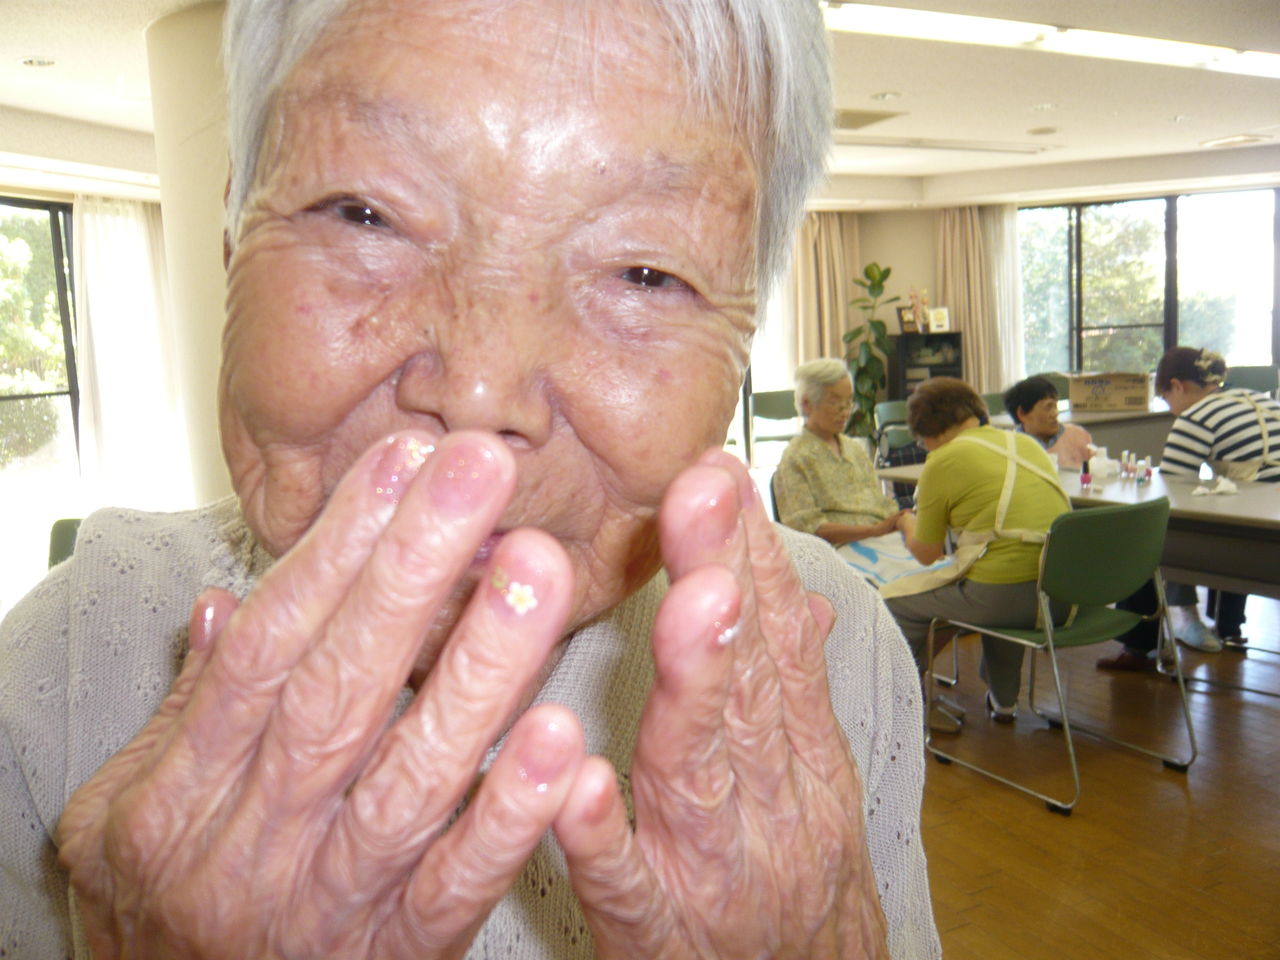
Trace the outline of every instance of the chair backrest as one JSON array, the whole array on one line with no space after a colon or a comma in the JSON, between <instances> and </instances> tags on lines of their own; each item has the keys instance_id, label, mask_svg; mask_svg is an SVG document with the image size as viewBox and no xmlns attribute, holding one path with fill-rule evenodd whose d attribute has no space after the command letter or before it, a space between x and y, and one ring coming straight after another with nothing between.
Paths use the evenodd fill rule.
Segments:
<instances>
[{"instance_id":1,"label":"chair backrest","mask_svg":"<svg viewBox=\"0 0 1280 960\"><path fill-rule=\"evenodd\" d=\"M1280 386L1280 369L1275 366L1233 366L1227 369L1226 383L1227 387L1242 387L1266 393L1274 396Z\"/></svg>"},{"instance_id":2,"label":"chair backrest","mask_svg":"<svg viewBox=\"0 0 1280 960\"><path fill-rule=\"evenodd\" d=\"M993 417L1002 414L1006 413L1002 393L984 393L980 395L988 409L989 415Z\"/></svg>"},{"instance_id":3,"label":"chair backrest","mask_svg":"<svg viewBox=\"0 0 1280 960\"><path fill-rule=\"evenodd\" d=\"M1081 508L1061 515L1051 525L1042 556L1040 586L1050 597L1061 602L1090 606L1103 606L1126 598L1151 577L1160 560L1168 524L1169 504L1167 498L1163 497L1137 504Z\"/></svg>"},{"instance_id":4,"label":"chair backrest","mask_svg":"<svg viewBox=\"0 0 1280 960\"><path fill-rule=\"evenodd\" d=\"M1043 377L1051 382L1057 392L1060 399L1067 399L1069 395L1069 382L1067 376L1061 373L1055 372L1043 372L1037 375Z\"/></svg>"},{"instance_id":5,"label":"chair backrest","mask_svg":"<svg viewBox=\"0 0 1280 960\"><path fill-rule=\"evenodd\" d=\"M878 430L882 431L887 427L893 425L905 425L907 417L907 405L905 400L889 400L877 403L874 408L876 423Z\"/></svg>"},{"instance_id":6,"label":"chair backrest","mask_svg":"<svg viewBox=\"0 0 1280 960\"><path fill-rule=\"evenodd\" d=\"M51 568L71 556L74 550L78 530L81 520L77 518L63 518L55 521L51 527L48 560L48 566Z\"/></svg>"},{"instance_id":7,"label":"chair backrest","mask_svg":"<svg viewBox=\"0 0 1280 960\"><path fill-rule=\"evenodd\" d=\"M794 400L794 391L788 390L759 392L751 394L751 416L776 420L789 420L798 416Z\"/></svg>"}]
</instances>

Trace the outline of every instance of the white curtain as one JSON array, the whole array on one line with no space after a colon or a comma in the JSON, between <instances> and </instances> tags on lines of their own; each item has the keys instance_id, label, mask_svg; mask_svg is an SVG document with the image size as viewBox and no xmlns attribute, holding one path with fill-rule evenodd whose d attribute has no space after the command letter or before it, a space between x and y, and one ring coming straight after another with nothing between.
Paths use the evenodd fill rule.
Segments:
<instances>
[{"instance_id":1,"label":"white curtain","mask_svg":"<svg viewBox=\"0 0 1280 960\"><path fill-rule=\"evenodd\" d=\"M953 328L963 332L963 354L966 380L980 392L1001 392L1024 375L1024 357L1021 322L1020 280L1015 207L1009 205L994 207L968 207L942 210L939 220L938 246L940 270L938 303L948 307Z\"/></svg>"},{"instance_id":2,"label":"white curtain","mask_svg":"<svg viewBox=\"0 0 1280 960\"><path fill-rule=\"evenodd\" d=\"M88 506L113 505L158 510L182 509L195 504L180 394L175 379L174 347L167 315L166 278L161 215L159 204L79 195L73 203L74 264L78 367L80 388L80 441L81 469Z\"/></svg>"},{"instance_id":3,"label":"white curtain","mask_svg":"<svg viewBox=\"0 0 1280 960\"><path fill-rule=\"evenodd\" d=\"M849 327L849 302L860 290L851 284L851 278L861 270L853 265L859 262L858 228L856 214L837 212L808 212L801 226L795 255L796 293L795 327L797 364L824 357L842 358L844 354L843 334Z\"/></svg>"}]
</instances>

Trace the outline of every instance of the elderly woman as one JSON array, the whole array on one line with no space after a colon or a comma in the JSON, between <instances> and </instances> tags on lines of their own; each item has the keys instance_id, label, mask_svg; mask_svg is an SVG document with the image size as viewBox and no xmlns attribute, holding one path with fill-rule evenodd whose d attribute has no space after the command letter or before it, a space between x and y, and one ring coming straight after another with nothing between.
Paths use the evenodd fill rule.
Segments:
<instances>
[{"instance_id":1,"label":"elderly woman","mask_svg":"<svg viewBox=\"0 0 1280 960\"><path fill-rule=\"evenodd\" d=\"M932 563L942 556L948 531L956 535L956 561L945 570L898 581L883 591L923 671L929 627L932 618L955 618L979 625L1034 626L1037 616L1037 582L1043 538L1054 518L1069 509L1069 500L1043 447L1028 435L981 424L987 412L982 399L966 382L939 376L920 384L907 402L907 426L929 452L919 482L916 514L904 514L897 523L909 550L922 563ZM982 673L989 686L986 702L990 716L1001 723L1015 719L1024 647L984 635Z\"/></svg>"},{"instance_id":2,"label":"elderly woman","mask_svg":"<svg viewBox=\"0 0 1280 960\"><path fill-rule=\"evenodd\" d=\"M1074 423L1061 423L1058 414L1058 392L1051 380L1037 374L1020 381L1008 389L1003 396L1004 405L1016 424L1015 430L1028 434L1038 441L1050 454L1055 455L1060 468L1078 470L1091 455L1092 438L1084 428Z\"/></svg>"},{"instance_id":3,"label":"elderly woman","mask_svg":"<svg viewBox=\"0 0 1280 960\"><path fill-rule=\"evenodd\" d=\"M1222 355L1205 349L1179 346L1166 351L1156 367L1155 392L1166 401L1176 416L1160 460L1160 474L1196 478L1203 464L1209 464L1216 475L1243 482L1280 482L1280 404L1266 394L1242 388L1226 389L1227 367ZM1204 652L1218 652L1225 646L1239 648L1248 644L1242 635L1247 594L1210 590L1207 607L1214 615L1216 632L1201 621L1195 587L1171 582L1166 591L1174 633L1179 640ZM1157 624L1143 622L1119 638L1121 651L1096 662L1104 670L1155 670L1154 652L1157 646ZM1156 610L1155 586L1148 584L1122 605L1145 615Z\"/></svg>"},{"instance_id":4,"label":"elderly woman","mask_svg":"<svg viewBox=\"0 0 1280 960\"><path fill-rule=\"evenodd\" d=\"M795 404L804 419L804 430L789 442L773 478L779 521L789 527L818 536L837 546L872 537L883 536L894 532L899 511L896 502L884 493L863 443L843 433L853 406L853 386L846 365L835 359L818 359L799 366L795 372Z\"/></svg>"},{"instance_id":5,"label":"elderly woman","mask_svg":"<svg viewBox=\"0 0 1280 960\"><path fill-rule=\"evenodd\" d=\"M820 19L810 0L629 0L606 4L562 0L231 0L226 11L231 141L227 318L220 389L223 443L236 498L173 517L110 510L85 519L75 555L19 605L2 629L0 901L6 952L25 957L401 957L938 956L917 822L923 771L916 679L907 648L877 597L828 552L770 526L745 470L718 449L732 415L763 288L777 272L806 192L821 170L830 115Z\"/></svg>"}]
</instances>

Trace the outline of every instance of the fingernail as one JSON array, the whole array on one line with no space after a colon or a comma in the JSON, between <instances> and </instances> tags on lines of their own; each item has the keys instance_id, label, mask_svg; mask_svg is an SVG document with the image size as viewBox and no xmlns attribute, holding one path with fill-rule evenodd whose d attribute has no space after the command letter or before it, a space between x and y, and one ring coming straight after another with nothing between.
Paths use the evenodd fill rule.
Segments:
<instances>
[{"instance_id":1,"label":"fingernail","mask_svg":"<svg viewBox=\"0 0 1280 960\"><path fill-rule=\"evenodd\" d=\"M740 603L736 597L722 602L715 609L711 623L711 633L718 646L727 646L740 634Z\"/></svg>"},{"instance_id":2,"label":"fingernail","mask_svg":"<svg viewBox=\"0 0 1280 960\"><path fill-rule=\"evenodd\" d=\"M536 609L539 603L538 592L532 577L526 576L521 580L513 579L501 565L494 567L489 583L493 593L493 601L500 609L509 610L519 618Z\"/></svg>"},{"instance_id":3,"label":"fingernail","mask_svg":"<svg viewBox=\"0 0 1280 960\"><path fill-rule=\"evenodd\" d=\"M719 495L709 498L704 502L695 522L695 533L705 549L720 550L731 545L739 527L740 506L733 487L728 487L723 489Z\"/></svg>"},{"instance_id":4,"label":"fingernail","mask_svg":"<svg viewBox=\"0 0 1280 960\"><path fill-rule=\"evenodd\" d=\"M574 739L568 735L562 721L558 718L547 721L544 726L544 735L535 742L525 744L519 756L518 776L538 793L546 792L552 783L564 774L575 754Z\"/></svg>"},{"instance_id":5,"label":"fingernail","mask_svg":"<svg viewBox=\"0 0 1280 960\"><path fill-rule=\"evenodd\" d=\"M386 448L373 471L374 490L378 496L394 504L398 502L424 463L435 449L433 445L425 444L413 437L401 437L393 436L386 439Z\"/></svg>"},{"instance_id":6,"label":"fingernail","mask_svg":"<svg viewBox=\"0 0 1280 960\"><path fill-rule=\"evenodd\" d=\"M430 480L431 500L446 513L461 516L472 513L477 506L489 499L488 486L501 470L497 458L491 448L472 440L463 440L447 447L433 465Z\"/></svg>"},{"instance_id":7,"label":"fingernail","mask_svg":"<svg viewBox=\"0 0 1280 960\"><path fill-rule=\"evenodd\" d=\"M214 622L216 614L216 608L213 602L201 597L197 599L198 609L188 641L189 649L194 651L207 649L212 644L214 637Z\"/></svg>"}]
</instances>

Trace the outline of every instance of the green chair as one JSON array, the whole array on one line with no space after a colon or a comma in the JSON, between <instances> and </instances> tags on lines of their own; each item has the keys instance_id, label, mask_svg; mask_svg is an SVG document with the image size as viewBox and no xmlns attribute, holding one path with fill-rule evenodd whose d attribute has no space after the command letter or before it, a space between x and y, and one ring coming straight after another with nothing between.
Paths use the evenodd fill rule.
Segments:
<instances>
[{"instance_id":1,"label":"green chair","mask_svg":"<svg viewBox=\"0 0 1280 960\"><path fill-rule=\"evenodd\" d=\"M949 625L1018 643L1047 654L1060 711L1055 715L1044 712L1036 705L1036 656L1032 657L1028 698L1036 714L1062 731L1074 784L1074 795L1069 799L1055 798L935 746L926 722L925 744L939 762L959 764L1044 801L1049 810L1068 816L1080 797L1080 780L1072 737L1074 729L1159 759L1170 768L1184 773L1198 754L1179 656L1170 625L1159 567L1169 512L1168 499L1160 498L1139 504L1091 507L1063 514L1052 523L1041 556L1038 591L1042 627L1026 629L981 626L957 620L935 620L930 627L927 650L932 662L935 630ZM1069 718L1056 651L1109 641L1144 619L1141 615L1108 606L1129 596L1149 579L1154 579L1158 601L1157 611L1146 619L1158 618L1162 627L1156 656L1159 672L1176 680L1189 741L1189 756L1170 756L1074 723ZM1072 606L1072 614L1062 626L1051 623L1050 603ZM926 717L932 700L931 684L926 684Z\"/></svg>"},{"instance_id":2,"label":"green chair","mask_svg":"<svg viewBox=\"0 0 1280 960\"><path fill-rule=\"evenodd\" d=\"M907 405L905 400L887 400L875 404L874 411L877 430L882 431L891 425L900 425L905 426L907 418Z\"/></svg>"},{"instance_id":3,"label":"green chair","mask_svg":"<svg viewBox=\"0 0 1280 960\"><path fill-rule=\"evenodd\" d=\"M1064 374L1056 372L1043 372L1038 375L1048 379L1053 385L1060 399L1067 399L1069 394L1069 382L1068 377Z\"/></svg>"},{"instance_id":4,"label":"green chair","mask_svg":"<svg viewBox=\"0 0 1280 960\"><path fill-rule=\"evenodd\" d=\"M756 392L750 395L750 413L752 417L776 421L790 421L799 416L794 403L794 391L790 390ZM786 429L774 434L753 436L753 441L788 440L796 435L794 429Z\"/></svg>"},{"instance_id":5,"label":"green chair","mask_svg":"<svg viewBox=\"0 0 1280 960\"><path fill-rule=\"evenodd\" d=\"M1280 387L1280 369L1275 366L1233 366L1228 369L1226 377L1226 387L1246 388L1265 393L1274 397Z\"/></svg>"},{"instance_id":6,"label":"green chair","mask_svg":"<svg viewBox=\"0 0 1280 960\"><path fill-rule=\"evenodd\" d=\"M989 415L993 417L1002 414L1006 413L1003 398L1003 393L998 392L994 393L984 393L980 395L988 409Z\"/></svg>"},{"instance_id":7,"label":"green chair","mask_svg":"<svg viewBox=\"0 0 1280 960\"><path fill-rule=\"evenodd\" d=\"M78 530L81 520L77 518L64 518L54 522L51 528L48 561L48 566L51 568L71 556L74 550Z\"/></svg>"}]
</instances>

